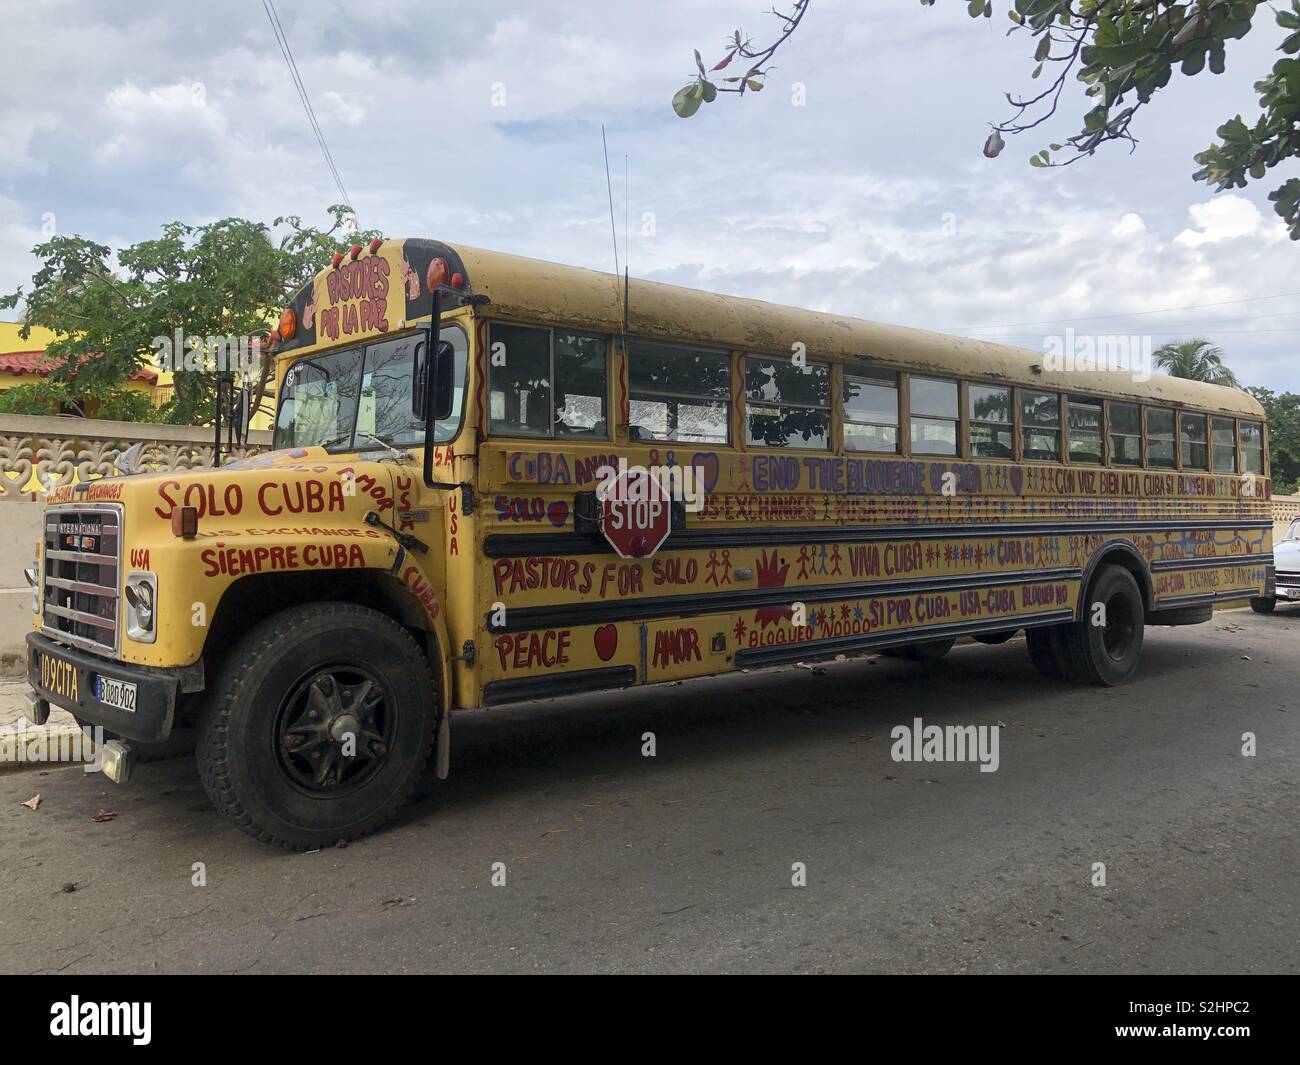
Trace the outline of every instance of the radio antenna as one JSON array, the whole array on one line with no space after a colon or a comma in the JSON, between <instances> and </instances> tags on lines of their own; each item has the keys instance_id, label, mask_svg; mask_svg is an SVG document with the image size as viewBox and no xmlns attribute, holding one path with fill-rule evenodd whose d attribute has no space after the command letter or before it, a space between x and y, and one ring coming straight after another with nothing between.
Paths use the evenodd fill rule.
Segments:
<instances>
[{"instance_id":1,"label":"radio antenna","mask_svg":"<svg viewBox=\"0 0 1300 1065\"><path fill-rule=\"evenodd\" d=\"M623 313L623 325L624 345L626 348L626 341L629 325L629 291L630 243L628 233L629 200L628 195L628 157L625 153L625 184L624 197L625 219L624 262Z\"/></svg>"},{"instance_id":2,"label":"radio antenna","mask_svg":"<svg viewBox=\"0 0 1300 1065\"><path fill-rule=\"evenodd\" d=\"M613 200L612 199L612 184L610 172L605 127L602 122L602 143L607 182L607 187L611 224L611 234L614 248L615 270L615 275L621 272L620 268Z\"/></svg>"}]
</instances>

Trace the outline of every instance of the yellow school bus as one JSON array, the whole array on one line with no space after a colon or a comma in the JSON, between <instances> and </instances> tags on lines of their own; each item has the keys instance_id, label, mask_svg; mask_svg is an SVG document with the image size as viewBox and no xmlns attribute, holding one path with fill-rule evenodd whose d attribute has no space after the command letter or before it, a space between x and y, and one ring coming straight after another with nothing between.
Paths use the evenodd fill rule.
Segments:
<instances>
[{"instance_id":1,"label":"yellow school bus","mask_svg":"<svg viewBox=\"0 0 1300 1065\"><path fill-rule=\"evenodd\" d=\"M214 804L254 837L293 849L330 843L375 829L407 799L426 765L448 772L452 711L879 651L934 660L962 636L997 644L1023 630L1033 664L1047 676L1103 685L1124 682L1137 667L1145 625L1204 622L1217 601L1273 595L1267 442L1262 408L1242 391L1163 377L1054 364L1045 354L659 284L427 240L379 240L341 252L284 310L278 330L276 451L215 470L115 477L51 492L34 580L40 605L29 641L34 716L57 704L107 731L105 772L123 780L134 757L193 729L201 778Z\"/></svg>"}]
</instances>

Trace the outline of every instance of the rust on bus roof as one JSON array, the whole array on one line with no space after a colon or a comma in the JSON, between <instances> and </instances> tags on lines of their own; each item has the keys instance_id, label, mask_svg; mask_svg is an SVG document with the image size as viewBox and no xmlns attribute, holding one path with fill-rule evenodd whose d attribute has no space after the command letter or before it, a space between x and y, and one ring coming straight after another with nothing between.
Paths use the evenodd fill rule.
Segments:
<instances>
[{"instance_id":1,"label":"rust on bus roof","mask_svg":"<svg viewBox=\"0 0 1300 1065\"><path fill-rule=\"evenodd\" d=\"M1263 409L1253 397L1238 389L1152 373L1148 381L1135 380L1129 371L1047 369L1045 353L984 341L633 278L629 286L628 333L663 341L776 354L802 342L811 358L821 356L935 374L1061 391L1198 408L1263 419ZM620 333L623 327L623 279L614 274L461 245L419 239L383 241L387 249L399 250L407 282L419 281L432 257L445 256L463 275L465 289L488 299L476 312L491 317ZM320 292L331 270L327 267L298 295L297 307ZM428 313L426 293L420 293L424 306L410 292L405 325ZM405 263L419 259L416 270Z\"/></svg>"}]
</instances>

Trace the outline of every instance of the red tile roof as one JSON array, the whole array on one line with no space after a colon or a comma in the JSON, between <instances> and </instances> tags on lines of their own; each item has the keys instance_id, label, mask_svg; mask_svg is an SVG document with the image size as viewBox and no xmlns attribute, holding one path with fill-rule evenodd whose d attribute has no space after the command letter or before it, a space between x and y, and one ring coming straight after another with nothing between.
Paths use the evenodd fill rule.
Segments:
<instances>
[{"instance_id":1,"label":"red tile roof","mask_svg":"<svg viewBox=\"0 0 1300 1065\"><path fill-rule=\"evenodd\" d=\"M49 368L45 361L45 352L40 350L0 353L0 372L7 372L16 374L35 373L44 376ZM128 376L130 380L145 382L152 385L157 383L158 375L154 370L146 367L139 367Z\"/></svg>"}]
</instances>

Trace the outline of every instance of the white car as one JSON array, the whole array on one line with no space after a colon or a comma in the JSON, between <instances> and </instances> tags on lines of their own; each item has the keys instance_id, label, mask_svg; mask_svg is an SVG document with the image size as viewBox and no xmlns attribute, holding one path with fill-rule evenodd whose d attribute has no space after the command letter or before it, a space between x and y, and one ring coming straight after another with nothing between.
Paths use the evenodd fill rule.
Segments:
<instances>
[{"instance_id":1,"label":"white car","mask_svg":"<svg viewBox=\"0 0 1300 1065\"><path fill-rule=\"evenodd\" d=\"M1276 575L1275 596L1251 599L1252 609L1258 613L1271 613L1278 600L1289 602L1300 602L1300 518L1292 522L1283 538L1274 544L1274 560Z\"/></svg>"}]
</instances>

